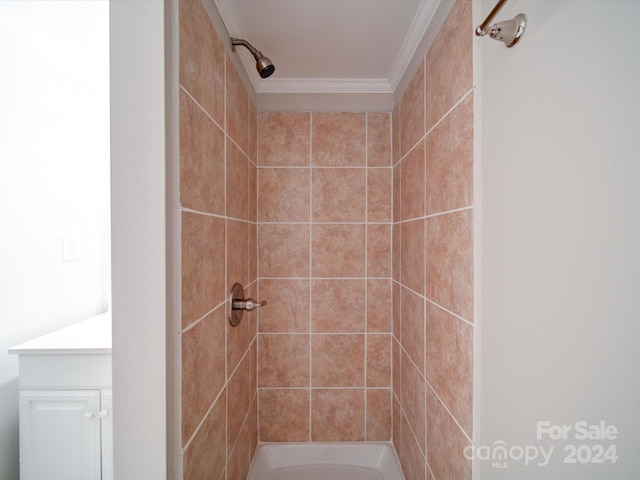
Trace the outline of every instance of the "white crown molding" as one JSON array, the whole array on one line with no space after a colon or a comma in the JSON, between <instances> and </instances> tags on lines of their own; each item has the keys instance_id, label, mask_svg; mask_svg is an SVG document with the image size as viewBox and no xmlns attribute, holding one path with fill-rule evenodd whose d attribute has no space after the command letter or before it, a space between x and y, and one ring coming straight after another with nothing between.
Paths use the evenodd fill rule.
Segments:
<instances>
[{"instance_id":1,"label":"white crown molding","mask_svg":"<svg viewBox=\"0 0 640 480\"><path fill-rule=\"evenodd\" d=\"M433 1L423 0L414 18L403 43L389 74L389 80L392 90L395 90L415 55L418 48L428 29L441 1L442 0Z\"/></svg>"},{"instance_id":2,"label":"white crown molding","mask_svg":"<svg viewBox=\"0 0 640 480\"><path fill-rule=\"evenodd\" d=\"M283 79L273 78L259 81L256 93L332 93L366 93L364 94L379 93L387 94L393 92L391 85L387 79L349 79L339 78L327 79L305 78L287 78Z\"/></svg>"},{"instance_id":3,"label":"white crown molding","mask_svg":"<svg viewBox=\"0 0 640 480\"><path fill-rule=\"evenodd\" d=\"M341 112L392 112L394 98L393 93L288 93L260 93L256 95L256 109L263 111L301 111L306 112L310 111Z\"/></svg>"},{"instance_id":4,"label":"white crown molding","mask_svg":"<svg viewBox=\"0 0 640 480\"><path fill-rule=\"evenodd\" d=\"M455 0L438 0L438 4L430 18L426 31L415 47L414 52L398 80L394 85L394 105L402 96L412 78L427 54L430 47L447 17L449 12L455 3Z\"/></svg>"}]
</instances>

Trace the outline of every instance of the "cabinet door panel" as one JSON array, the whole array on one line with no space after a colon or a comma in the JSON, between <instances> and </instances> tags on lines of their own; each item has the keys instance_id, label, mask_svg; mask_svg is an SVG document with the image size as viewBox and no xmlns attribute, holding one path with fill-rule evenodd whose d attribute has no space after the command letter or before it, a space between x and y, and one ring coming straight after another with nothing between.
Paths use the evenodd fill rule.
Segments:
<instances>
[{"instance_id":1,"label":"cabinet door panel","mask_svg":"<svg viewBox=\"0 0 640 480\"><path fill-rule=\"evenodd\" d=\"M22 391L20 395L20 450L21 480L99 480L101 476L101 448L99 411L100 407L100 390L59 391Z\"/></svg>"},{"instance_id":2,"label":"cabinet door panel","mask_svg":"<svg viewBox=\"0 0 640 480\"><path fill-rule=\"evenodd\" d=\"M102 391L100 418L102 422L102 480L113 480L113 422L112 409L113 399L112 391L108 390Z\"/></svg>"}]
</instances>

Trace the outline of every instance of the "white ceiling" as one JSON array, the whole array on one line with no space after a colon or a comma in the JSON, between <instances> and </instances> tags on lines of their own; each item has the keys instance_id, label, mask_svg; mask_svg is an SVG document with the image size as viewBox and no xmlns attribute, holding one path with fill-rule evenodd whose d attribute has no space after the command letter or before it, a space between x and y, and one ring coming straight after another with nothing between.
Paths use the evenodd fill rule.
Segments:
<instances>
[{"instance_id":1,"label":"white ceiling","mask_svg":"<svg viewBox=\"0 0 640 480\"><path fill-rule=\"evenodd\" d=\"M245 39L273 61L276 73L266 79L261 79L256 71L255 61L247 49L241 47L236 50L257 94L292 93L334 94L339 93L393 94L425 34L441 0L214 0L222 20L231 36Z\"/></svg>"}]
</instances>

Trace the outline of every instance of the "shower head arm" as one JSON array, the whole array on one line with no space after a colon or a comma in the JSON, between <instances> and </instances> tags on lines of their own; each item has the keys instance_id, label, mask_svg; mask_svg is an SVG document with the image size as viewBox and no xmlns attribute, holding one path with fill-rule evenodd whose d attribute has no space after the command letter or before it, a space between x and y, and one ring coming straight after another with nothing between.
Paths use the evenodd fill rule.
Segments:
<instances>
[{"instance_id":1,"label":"shower head arm","mask_svg":"<svg viewBox=\"0 0 640 480\"><path fill-rule=\"evenodd\" d=\"M256 61L256 68L262 78L266 78L273 74L275 68L271 60L263 55L263 54L252 46L248 41L241 39L230 37L231 48L235 53L235 46L241 45L247 48L251 53Z\"/></svg>"},{"instance_id":2,"label":"shower head arm","mask_svg":"<svg viewBox=\"0 0 640 480\"><path fill-rule=\"evenodd\" d=\"M255 48L248 42L246 40L230 37L232 51L236 52L234 47L240 45L245 47L249 50L256 60L263 56L261 52L260 52Z\"/></svg>"}]
</instances>

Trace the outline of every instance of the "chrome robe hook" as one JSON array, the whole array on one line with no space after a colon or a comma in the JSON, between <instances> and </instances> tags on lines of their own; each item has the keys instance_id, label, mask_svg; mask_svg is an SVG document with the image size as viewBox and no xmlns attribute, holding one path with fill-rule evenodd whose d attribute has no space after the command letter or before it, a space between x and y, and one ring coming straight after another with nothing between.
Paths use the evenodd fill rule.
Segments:
<instances>
[{"instance_id":1,"label":"chrome robe hook","mask_svg":"<svg viewBox=\"0 0 640 480\"><path fill-rule=\"evenodd\" d=\"M510 20L499 22L489 26L490 23L501 9L507 0L500 0L492 10L482 24L478 26L475 32L477 36L484 36L488 34L491 38L502 41L509 48L517 44L524 33L527 22L527 18L525 14L520 13L514 18Z\"/></svg>"}]
</instances>

